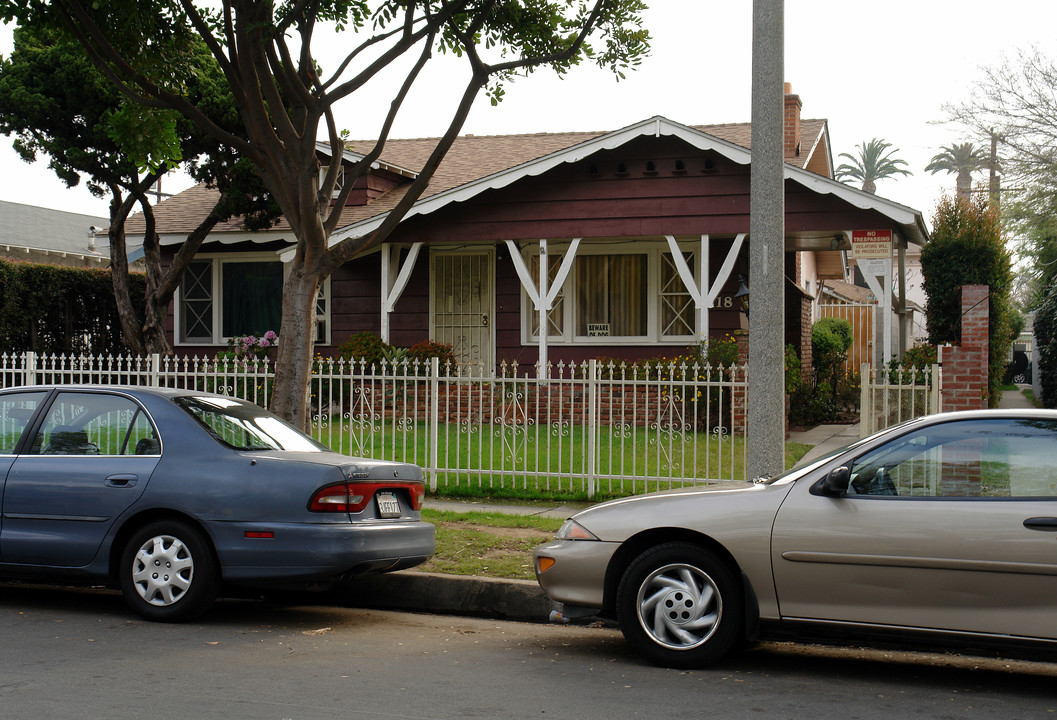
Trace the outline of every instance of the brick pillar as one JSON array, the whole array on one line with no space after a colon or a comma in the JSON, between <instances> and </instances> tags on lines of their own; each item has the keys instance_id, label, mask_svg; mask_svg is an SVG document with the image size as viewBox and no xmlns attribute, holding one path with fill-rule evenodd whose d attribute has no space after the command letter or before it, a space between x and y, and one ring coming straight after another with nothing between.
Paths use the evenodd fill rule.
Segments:
<instances>
[{"instance_id":1,"label":"brick pillar","mask_svg":"<svg viewBox=\"0 0 1057 720\"><path fill-rule=\"evenodd\" d=\"M747 409L747 395L745 386L736 384L733 388L731 398L731 432L744 435L746 431ZM736 380L745 380L744 373L748 363L748 332L737 329L733 334L736 339L738 352L737 367L732 370L732 378Z\"/></svg>"},{"instance_id":2,"label":"brick pillar","mask_svg":"<svg viewBox=\"0 0 1057 720\"><path fill-rule=\"evenodd\" d=\"M942 381L941 388L942 410L949 411L981 409L988 407L989 313L989 287L984 285L968 285L962 287L961 313L961 343L957 346L946 346L941 349Z\"/></svg>"}]
</instances>

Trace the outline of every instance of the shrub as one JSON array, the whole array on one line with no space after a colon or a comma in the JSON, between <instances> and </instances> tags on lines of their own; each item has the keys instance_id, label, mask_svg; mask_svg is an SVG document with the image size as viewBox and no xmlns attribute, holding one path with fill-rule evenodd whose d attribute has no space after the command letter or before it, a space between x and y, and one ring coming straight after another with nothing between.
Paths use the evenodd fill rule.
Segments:
<instances>
[{"instance_id":1,"label":"shrub","mask_svg":"<svg viewBox=\"0 0 1057 720\"><path fill-rule=\"evenodd\" d=\"M413 361L417 360L421 363L428 363L431 359L435 357L439 359L439 365L442 370L447 365L454 366L457 362L452 345L438 342L431 340L426 340L415 344L408 349L408 359Z\"/></svg>"},{"instance_id":2,"label":"shrub","mask_svg":"<svg viewBox=\"0 0 1057 720\"><path fill-rule=\"evenodd\" d=\"M123 341L110 270L65 267L0 260L0 352L34 351L38 353L120 355L128 352ZM131 274L130 289L137 316L142 320L146 280L143 274Z\"/></svg>"},{"instance_id":3,"label":"shrub","mask_svg":"<svg viewBox=\"0 0 1057 720\"><path fill-rule=\"evenodd\" d=\"M1041 382L1041 402L1045 408L1057 408L1057 286L1052 286L1036 309L1034 324L1035 341L1037 352L1037 366L1034 371Z\"/></svg>"},{"instance_id":4,"label":"shrub","mask_svg":"<svg viewBox=\"0 0 1057 720\"><path fill-rule=\"evenodd\" d=\"M351 360L364 363L368 366L380 363L385 357L386 350L389 346L378 336L372 333L365 331L353 335L338 347L338 355L347 361Z\"/></svg>"},{"instance_id":5,"label":"shrub","mask_svg":"<svg viewBox=\"0 0 1057 720\"><path fill-rule=\"evenodd\" d=\"M989 286L989 404L996 404L999 396L998 389L1003 377L1009 347L1016 334L1010 292L1013 277L1011 259L1004 243L1000 218L996 208L990 207L986 197L981 195L972 199L942 197L933 219L934 228L929 241L922 249L921 258L926 296L926 317L930 343L938 345L946 342L959 343L961 339L961 286L975 284Z\"/></svg>"}]
</instances>

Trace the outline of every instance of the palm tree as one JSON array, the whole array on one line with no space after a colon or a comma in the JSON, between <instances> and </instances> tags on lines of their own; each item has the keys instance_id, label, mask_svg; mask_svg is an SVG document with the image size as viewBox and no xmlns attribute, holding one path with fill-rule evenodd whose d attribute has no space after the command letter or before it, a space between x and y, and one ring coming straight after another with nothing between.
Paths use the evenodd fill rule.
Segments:
<instances>
[{"instance_id":1,"label":"palm tree","mask_svg":"<svg viewBox=\"0 0 1057 720\"><path fill-rule=\"evenodd\" d=\"M843 181L850 179L862 182L862 190L871 194L875 193L877 180L898 175L912 175L910 171L900 166L907 165L906 161L892 157L899 149L888 150L892 144L876 138L868 143L864 141L858 148L858 158L846 152L838 156L847 158L852 162L843 164L836 168L835 174L836 180Z\"/></svg>"},{"instance_id":2,"label":"palm tree","mask_svg":"<svg viewBox=\"0 0 1057 720\"><path fill-rule=\"evenodd\" d=\"M973 143L967 142L950 146L941 146L942 152L934 156L924 170L933 174L942 171L957 175L956 182L958 197L968 198L971 191L972 179L971 174L989 166L989 157L983 148L975 148Z\"/></svg>"}]
</instances>

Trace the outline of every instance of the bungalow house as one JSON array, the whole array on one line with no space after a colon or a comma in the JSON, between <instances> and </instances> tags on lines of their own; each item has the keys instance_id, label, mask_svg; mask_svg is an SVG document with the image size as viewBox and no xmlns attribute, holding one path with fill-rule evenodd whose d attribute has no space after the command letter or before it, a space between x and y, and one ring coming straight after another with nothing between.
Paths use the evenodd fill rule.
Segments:
<instances>
[{"instance_id":1,"label":"bungalow house","mask_svg":"<svg viewBox=\"0 0 1057 720\"><path fill-rule=\"evenodd\" d=\"M751 287L748 258L750 151L751 129L748 124L691 126L654 116L616 131L459 137L422 197L383 246L344 265L326 281L318 296L317 349L326 356L353 333L372 330L394 345L408 346L427 339L452 344L459 358L489 366L508 361L531 367L538 361L576 361L599 357L639 358L677 355L703 338L743 328L745 318L734 298L742 279ZM800 118L801 99L787 90L785 148L786 336L808 362L813 304L825 279L846 280L846 252L853 230L891 230L897 248L922 244L928 236L920 212L834 181L827 121ZM285 222L265 232L248 232L235 221L216 227L182 281L169 322L175 349L184 355L211 352L236 335L278 330L283 259L291 257L294 239ZM333 242L370 233L395 204L434 146L433 139L391 140L345 208ZM155 209L163 249L170 254L211 206L213 190L196 186L163 202ZM350 143L341 162L356 162L372 143ZM323 165L334 161L326 144L318 145Z\"/></svg>"}]
</instances>

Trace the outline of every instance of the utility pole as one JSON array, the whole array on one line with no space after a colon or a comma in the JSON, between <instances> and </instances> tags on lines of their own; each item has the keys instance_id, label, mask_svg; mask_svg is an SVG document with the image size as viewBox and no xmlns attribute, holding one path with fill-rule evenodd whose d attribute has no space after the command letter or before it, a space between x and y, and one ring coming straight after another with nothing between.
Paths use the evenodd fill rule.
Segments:
<instances>
[{"instance_id":1,"label":"utility pole","mask_svg":"<svg viewBox=\"0 0 1057 720\"><path fill-rule=\"evenodd\" d=\"M749 265L750 284L749 343L747 405L748 478L778 473L784 470L784 311L785 305L784 250L784 0L753 0L750 220Z\"/></svg>"},{"instance_id":2,"label":"utility pole","mask_svg":"<svg viewBox=\"0 0 1057 720\"><path fill-rule=\"evenodd\" d=\"M998 137L993 128L989 130L990 140L989 179L989 199L992 206L997 209L999 205L1000 191L1000 178L998 174L997 143Z\"/></svg>"}]
</instances>

